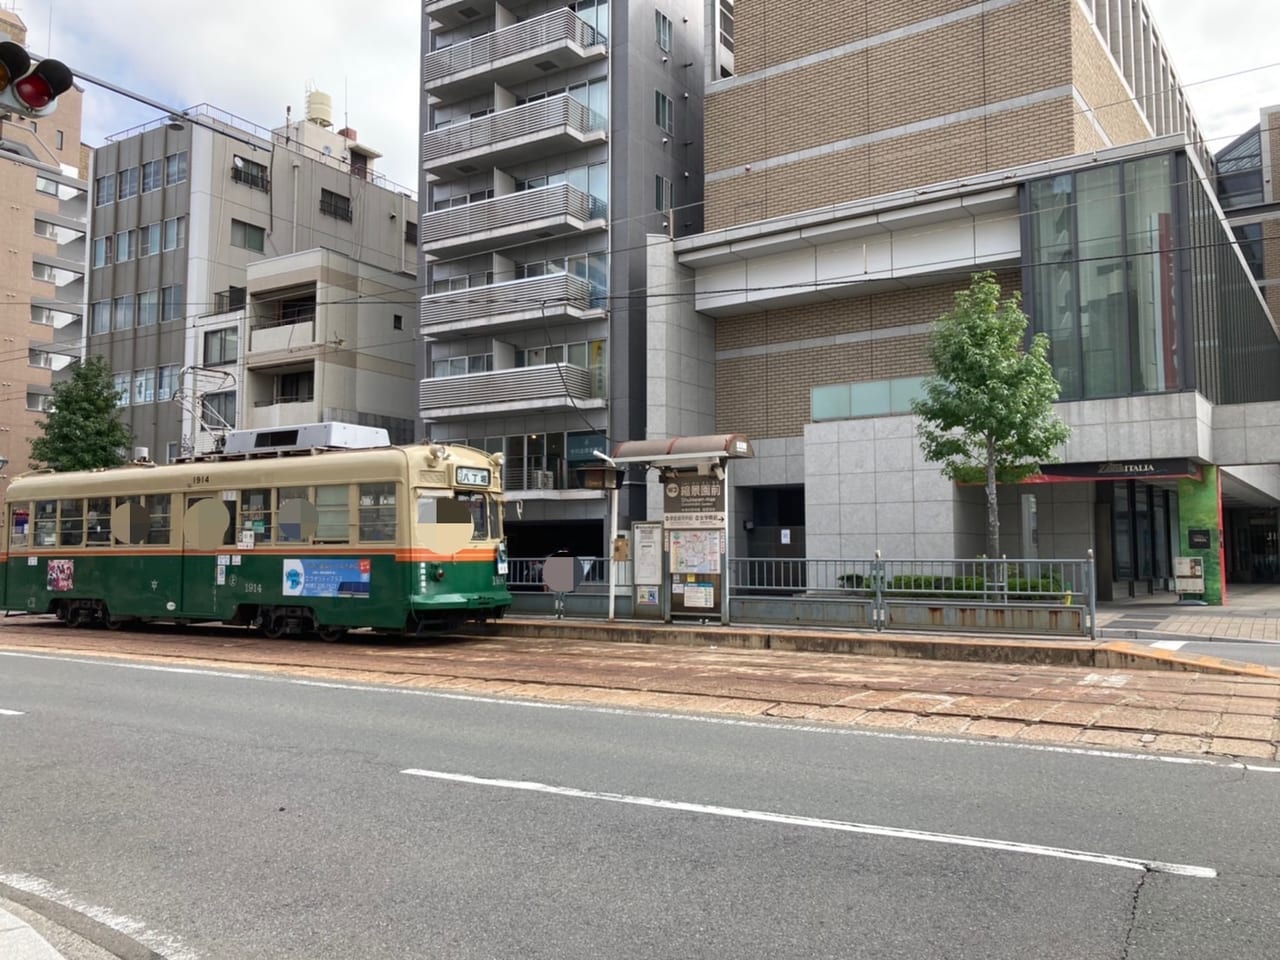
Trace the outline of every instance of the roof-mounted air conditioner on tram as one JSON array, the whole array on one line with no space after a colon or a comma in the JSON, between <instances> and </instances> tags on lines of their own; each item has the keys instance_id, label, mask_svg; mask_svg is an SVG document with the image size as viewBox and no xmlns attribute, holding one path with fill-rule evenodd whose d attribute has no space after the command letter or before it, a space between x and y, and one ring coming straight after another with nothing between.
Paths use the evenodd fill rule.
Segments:
<instances>
[{"instance_id":1,"label":"roof-mounted air conditioner on tram","mask_svg":"<svg viewBox=\"0 0 1280 960\"><path fill-rule=\"evenodd\" d=\"M270 455L324 449L363 449L390 446L389 434L386 429L339 422L326 422L283 427L238 430L227 433L221 453L226 456Z\"/></svg>"}]
</instances>

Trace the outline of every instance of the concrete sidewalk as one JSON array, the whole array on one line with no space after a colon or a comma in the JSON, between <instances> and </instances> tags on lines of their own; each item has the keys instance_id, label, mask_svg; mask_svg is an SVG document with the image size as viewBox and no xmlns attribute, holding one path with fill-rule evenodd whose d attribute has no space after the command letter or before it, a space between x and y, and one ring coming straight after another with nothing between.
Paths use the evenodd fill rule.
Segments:
<instances>
[{"instance_id":1,"label":"concrete sidewalk","mask_svg":"<svg viewBox=\"0 0 1280 960\"><path fill-rule=\"evenodd\" d=\"M0 960L116 960L125 954L108 950L30 906L7 898L0 892ZM131 955L140 957L150 954L132 941L120 935L116 937L117 944L135 948ZM96 927L94 922L77 918L77 926ZM52 904L52 911L66 917L67 911ZM30 903L41 898L22 897ZM20 892L13 891L13 896L23 896Z\"/></svg>"},{"instance_id":2,"label":"concrete sidewalk","mask_svg":"<svg viewBox=\"0 0 1280 960\"><path fill-rule=\"evenodd\" d=\"M1223 606L1183 605L1173 602L1168 594L1101 603L1097 612L1101 637L1127 639L1172 639L1241 640L1280 643L1280 584L1250 584L1228 586L1228 603Z\"/></svg>"}]
</instances>

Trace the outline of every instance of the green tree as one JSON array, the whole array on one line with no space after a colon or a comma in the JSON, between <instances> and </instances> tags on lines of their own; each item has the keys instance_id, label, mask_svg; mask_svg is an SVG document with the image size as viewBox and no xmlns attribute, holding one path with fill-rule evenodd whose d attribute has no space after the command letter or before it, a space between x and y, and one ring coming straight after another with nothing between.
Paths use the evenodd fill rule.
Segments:
<instances>
[{"instance_id":1,"label":"green tree","mask_svg":"<svg viewBox=\"0 0 1280 960\"><path fill-rule=\"evenodd\" d=\"M1055 414L1052 406L1060 392L1047 357L1049 343L1044 333L1036 334L1026 347L1027 317L1020 308L1020 293L1001 301L1001 289L992 272L974 273L969 288L956 292L953 310L938 319L929 348L935 374L925 380L923 397L912 404L913 412L922 419L918 432L922 450L929 461L940 464L944 475L960 483L985 480L987 507L987 557L1000 557L997 482L1015 483L1037 472L1038 464L1053 459L1055 448L1069 438L1070 430Z\"/></svg>"},{"instance_id":2,"label":"green tree","mask_svg":"<svg viewBox=\"0 0 1280 960\"><path fill-rule=\"evenodd\" d=\"M118 417L117 394L110 371L103 357L92 357L85 361L72 363L72 377L53 386L52 409L44 420L36 422L44 433L31 441L32 460L60 472L118 466L125 462L124 452L132 445L133 435Z\"/></svg>"}]
</instances>

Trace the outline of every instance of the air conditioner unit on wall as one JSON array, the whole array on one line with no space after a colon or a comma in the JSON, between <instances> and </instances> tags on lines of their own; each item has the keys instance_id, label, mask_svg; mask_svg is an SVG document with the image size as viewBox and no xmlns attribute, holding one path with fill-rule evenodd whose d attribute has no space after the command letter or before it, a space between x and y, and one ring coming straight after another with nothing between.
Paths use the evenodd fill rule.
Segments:
<instances>
[{"instance_id":1,"label":"air conditioner unit on wall","mask_svg":"<svg viewBox=\"0 0 1280 960\"><path fill-rule=\"evenodd\" d=\"M532 488L540 490L550 490L555 489L555 480L554 473L550 471L536 470L532 472Z\"/></svg>"}]
</instances>

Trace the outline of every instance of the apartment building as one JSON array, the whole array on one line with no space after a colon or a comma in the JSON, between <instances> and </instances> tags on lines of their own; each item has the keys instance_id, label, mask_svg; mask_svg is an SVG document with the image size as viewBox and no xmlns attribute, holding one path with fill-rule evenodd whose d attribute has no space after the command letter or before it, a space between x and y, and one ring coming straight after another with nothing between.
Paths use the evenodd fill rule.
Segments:
<instances>
[{"instance_id":1,"label":"apartment building","mask_svg":"<svg viewBox=\"0 0 1280 960\"><path fill-rule=\"evenodd\" d=\"M615 442L645 436L647 389L647 234L681 237L701 229L703 44L703 6L695 0L589 0L498 3L491 0L427 0L423 21L421 243L425 283L419 330L424 341L418 409L428 436L505 452L505 485L523 509L508 527L513 555L541 555L559 548L595 555L604 547L606 506L602 491L580 489L575 468ZM620 496L623 521L644 515L644 486L636 481ZM710 381L698 386L710 401Z\"/></svg>"},{"instance_id":2,"label":"apartment building","mask_svg":"<svg viewBox=\"0 0 1280 960\"><path fill-rule=\"evenodd\" d=\"M1141 0L858 0L802 5L743 1L732 8L733 66L708 75L705 233L673 241L650 237L650 273L665 278L671 298L650 297L650 338L680 370L714 371L713 403L691 411L681 390L650 391L651 417L712 418L716 432L750 435L757 457L734 466L733 556L972 557L983 549L984 497L982 489L955 485L922 458L909 408L930 368L926 350L932 325L975 270L995 270L1007 293L1020 292L1034 332L1046 333L1071 439L1035 483L1001 489L1002 546L1010 557L1098 557L1101 596L1168 589L1175 556L1201 556L1207 572L1206 600L1220 602L1232 572L1234 518L1261 510L1274 530L1280 490L1280 343L1273 315L1233 237L1214 190L1214 167L1152 17Z\"/></svg>"},{"instance_id":3,"label":"apartment building","mask_svg":"<svg viewBox=\"0 0 1280 960\"><path fill-rule=\"evenodd\" d=\"M0 209L6 211L0 225L0 398L0 453L17 473L30 465L30 442L41 433L36 425L47 413L57 372L79 355L85 301L86 237L88 230L88 158L81 145L82 92L74 86L59 97L56 112L35 122L18 116L0 115ZM0 37L26 44L26 29L18 14L0 8Z\"/></svg>"},{"instance_id":4,"label":"apartment building","mask_svg":"<svg viewBox=\"0 0 1280 960\"><path fill-rule=\"evenodd\" d=\"M312 90L305 117L270 131L207 105L115 135L95 155L86 352L106 356L114 372L124 421L153 459L162 462L214 448L228 429L342 420L387 428L395 441L409 442L414 435L415 335L408 318L416 300L417 203L411 191L384 180L374 169L379 152L359 142L354 130L332 130L330 99Z\"/></svg>"}]
</instances>

